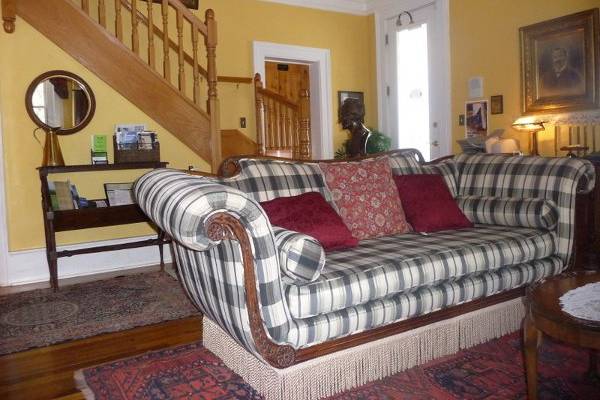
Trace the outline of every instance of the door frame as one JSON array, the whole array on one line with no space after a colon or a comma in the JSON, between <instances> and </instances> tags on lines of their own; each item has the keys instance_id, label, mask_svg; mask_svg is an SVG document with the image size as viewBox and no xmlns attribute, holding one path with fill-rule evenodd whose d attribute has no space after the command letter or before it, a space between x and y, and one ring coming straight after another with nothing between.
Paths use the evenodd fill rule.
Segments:
<instances>
[{"instance_id":1,"label":"door frame","mask_svg":"<svg viewBox=\"0 0 600 400\"><path fill-rule=\"evenodd\" d=\"M2 114L2 104L0 98L0 286L7 286L8 282L9 270L8 272L9 265L8 261L9 257L8 232L6 198L5 185L4 160L4 155L3 142L4 136Z\"/></svg>"},{"instance_id":2,"label":"door frame","mask_svg":"<svg viewBox=\"0 0 600 400\"><path fill-rule=\"evenodd\" d=\"M386 77L389 76L389 71L395 67L392 62L386 54L386 45L385 41L386 29L386 20L398 15L402 11L410 11L435 3L436 7L435 19L438 36L437 38L438 44L436 52L439 56L440 74L436 80L437 84L433 89L437 95L429 97L436 101L435 108L439 114L438 129L440 152L442 156L452 154L452 140L451 81L449 11L449 0L401 0L389 3L375 9L375 18L376 40L378 103L378 122L381 130L397 136L396 128L393 123L391 104L391 96L387 96L387 86L393 87L392 82L387 82Z\"/></svg>"},{"instance_id":3,"label":"door frame","mask_svg":"<svg viewBox=\"0 0 600 400\"><path fill-rule=\"evenodd\" d=\"M270 42L254 41L253 46L254 73L259 73L262 79L265 79L265 61L297 63L308 64L309 68L310 89L311 135L312 156L316 159L328 159L333 158L333 130L332 107L331 62L330 50L326 49L274 43Z\"/></svg>"}]
</instances>

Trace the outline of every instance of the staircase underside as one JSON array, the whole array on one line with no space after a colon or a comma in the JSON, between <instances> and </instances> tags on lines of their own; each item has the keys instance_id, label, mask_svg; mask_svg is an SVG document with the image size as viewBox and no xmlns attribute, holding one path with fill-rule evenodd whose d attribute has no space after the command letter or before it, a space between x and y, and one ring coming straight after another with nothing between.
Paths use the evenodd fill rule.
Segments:
<instances>
[{"instance_id":1,"label":"staircase underside","mask_svg":"<svg viewBox=\"0 0 600 400\"><path fill-rule=\"evenodd\" d=\"M18 15L100 78L172 134L206 161L212 162L208 114L198 108L189 100L180 94L176 88L169 83L109 32L90 18L78 7L69 0L20 0L16 3ZM115 117L118 117L118 110L115 110Z\"/></svg>"}]
</instances>

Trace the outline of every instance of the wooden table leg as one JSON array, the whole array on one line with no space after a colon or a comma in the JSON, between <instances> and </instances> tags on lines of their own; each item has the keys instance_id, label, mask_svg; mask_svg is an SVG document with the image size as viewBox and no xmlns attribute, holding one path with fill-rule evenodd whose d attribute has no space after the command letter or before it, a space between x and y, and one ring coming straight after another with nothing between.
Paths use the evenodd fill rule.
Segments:
<instances>
[{"instance_id":1,"label":"wooden table leg","mask_svg":"<svg viewBox=\"0 0 600 400\"><path fill-rule=\"evenodd\" d=\"M528 399L533 400L537 399L537 383L538 379L537 372L537 352L541 339L541 332L536 327L530 315L526 315L524 322L524 343L525 361L527 384Z\"/></svg>"},{"instance_id":2,"label":"wooden table leg","mask_svg":"<svg viewBox=\"0 0 600 400\"><path fill-rule=\"evenodd\" d=\"M589 378L597 381L600 380L600 376L598 373L598 350L593 349L589 351L589 363L588 376Z\"/></svg>"},{"instance_id":3,"label":"wooden table leg","mask_svg":"<svg viewBox=\"0 0 600 400\"><path fill-rule=\"evenodd\" d=\"M159 230L158 237L159 243L158 245L160 257L160 271L164 271L164 260L163 247L165 238L165 234L163 230Z\"/></svg>"}]
</instances>

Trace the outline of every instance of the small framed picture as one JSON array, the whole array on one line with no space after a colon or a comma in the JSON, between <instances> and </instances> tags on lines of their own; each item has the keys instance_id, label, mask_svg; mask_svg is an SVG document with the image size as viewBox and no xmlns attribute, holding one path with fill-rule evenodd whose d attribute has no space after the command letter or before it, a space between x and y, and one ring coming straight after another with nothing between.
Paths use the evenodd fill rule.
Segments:
<instances>
[{"instance_id":1,"label":"small framed picture","mask_svg":"<svg viewBox=\"0 0 600 400\"><path fill-rule=\"evenodd\" d=\"M129 182L130 183L105 183L104 186L105 191L107 200L109 206L116 206L123 205L134 204L135 202L133 195L132 188L133 183Z\"/></svg>"},{"instance_id":2,"label":"small framed picture","mask_svg":"<svg viewBox=\"0 0 600 400\"><path fill-rule=\"evenodd\" d=\"M503 114L503 96L501 95L494 95L496 96L491 96L490 103L490 111L492 115L501 114Z\"/></svg>"},{"instance_id":3,"label":"small framed picture","mask_svg":"<svg viewBox=\"0 0 600 400\"><path fill-rule=\"evenodd\" d=\"M472 101L466 102L466 137L487 136L488 128L488 104L487 100L481 100L477 101Z\"/></svg>"},{"instance_id":4,"label":"small framed picture","mask_svg":"<svg viewBox=\"0 0 600 400\"><path fill-rule=\"evenodd\" d=\"M364 107L364 93L362 92L350 91L338 91L338 122L341 122L341 111L343 103L349 98L351 98L359 100L363 105Z\"/></svg>"}]
</instances>

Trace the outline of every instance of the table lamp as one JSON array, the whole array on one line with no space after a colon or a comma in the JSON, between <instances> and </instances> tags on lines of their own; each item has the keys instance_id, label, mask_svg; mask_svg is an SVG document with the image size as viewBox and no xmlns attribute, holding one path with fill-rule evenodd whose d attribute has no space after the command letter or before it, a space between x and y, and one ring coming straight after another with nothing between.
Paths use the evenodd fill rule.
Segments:
<instances>
[{"instance_id":1,"label":"table lamp","mask_svg":"<svg viewBox=\"0 0 600 400\"><path fill-rule=\"evenodd\" d=\"M536 121L531 117L521 117L516 120L512 125L513 129L520 131L528 132L531 134L530 147L530 154L535 156L539 155L538 146L538 132L545 130L544 125L545 121Z\"/></svg>"}]
</instances>

